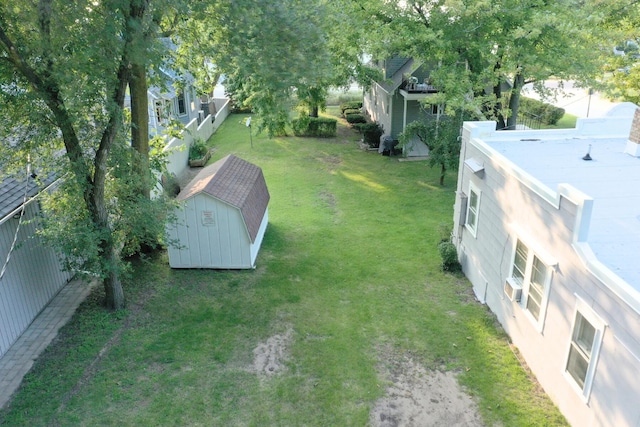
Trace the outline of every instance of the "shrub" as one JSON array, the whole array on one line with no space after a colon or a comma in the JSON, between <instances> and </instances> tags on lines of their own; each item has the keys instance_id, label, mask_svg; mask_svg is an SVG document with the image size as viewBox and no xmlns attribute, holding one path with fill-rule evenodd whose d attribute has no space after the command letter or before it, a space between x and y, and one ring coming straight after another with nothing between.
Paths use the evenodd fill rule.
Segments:
<instances>
[{"instance_id":1,"label":"shrub","mask_svg":"<svg viewBox=\"0 0 640 427\"><path fill-rule=\"evenodd\" d=\"M363 142L367 144L370 148L378 148L380 143L380 139L384 132L383 127L376 122L371 123L356 123L352 126L363 135Z\"/></svg>"},{"instance_id":2,"label":"shrub","mask_svg":"<svg viewBox=\"0 0 640 427\"><path fill-rule=\"evenodd\" d=\"M458 260L458 256L456 248L454 244L449 241L443 241L438 244L438 250L441 257L442 261L441 267L443 271L452 273L461 271L461 266Z\"/></svg>"},{"instance_id":3,"label":"shrub","mask_svg":"<svg viewBox=\"0 0 640 427\"><path fill-rule=\"evenodd\" d=\"M522 97L520 100L520 113L522 113L534 116L540 120L542 124L550 125L554 125L565 115L565 110L547 103L531 98Z\"/></svg>"},{"instance_id":4,"label":"shrub","mask_svg":"<svg viewBox=\"0 0 640 427\"><path fill-rule=\"evenodd\" d=\"M161 178L161 183L166 195L171 198L175 198L180 192L180 187L178 179L174 173L164 173Z\"/></svg>"},{"instance_id":5,"label":"shrub","mask_svg":"<svg viewBox=\"0 0 640 427\"><path fill-rule=\"evenodd\" d=\"M352 124L359 123L366 123L367 121L364 115L357 113L358 114L354 113L355 114L347 114L345 117L348 123Z\"/></svg>"},{"instance_id":6,"label":"shrub","mask_svg":"<svg viewBox=\"0 0 640 427\"><path fill-rule=\"evenodd\" d=\"M353 109L349 108L349 109L344 110L343 115L343 117L345 117L349 114L362 114L362 111L359 109Z\"/></svg>"},{"instance_id":7,"label":"shrub","mask_svg":"<svg viewBox=\"0 0 640 427\"><path fill-rule=\"evenodd\" d=\"M359 111L362 107L363 104L362 101L349 101L351 102L346 102L340 105L340 109L342 114L344 115L345 114L345 110L350 109L355 109Z\"/></svg>"},{"instance_id":8,"label":"shrub","mask_svg":"<svg viewBox=\"0 0 640 427\"><path fill-rule=\"evenodd\" d=\"M207 153L209 148L207 146L202 140L196 139L193 143L189 148L189 160L195 160L203 158Z\"/></svg>"},{"instance_id":9,"label":"shrub","mask_svg":"<svg viewBox=\"0 0 640 427\"><path fill-rule=\"evenodd\" d=\"M452 227L450 223L440 223L438 227L438 231L440 236L440 242L449 242L452 237Z\"/></svg>"},{"instance_id":10,"label":"shrub","mask_svg":"<svg viewBox=\"0 0 640 427\"><path fill-rule=\"evenodd\" d=\"M297 136L322 137L335 137L337 130L337 120L329 118L319 118L304 116L302 116L292 121L293 134Z\"/></svg>"},{"instance_id":11,"label":"shrub","mask_svg":"<svg viewBox=\"0 0 640 427\"><path fill-rule=\"evenodd\" d=\"M561 118L565 115L565 109L561 108L550 105L548 105L543 116L543 122L550 125L556 125Z\"/></svg>"}]
</instances>

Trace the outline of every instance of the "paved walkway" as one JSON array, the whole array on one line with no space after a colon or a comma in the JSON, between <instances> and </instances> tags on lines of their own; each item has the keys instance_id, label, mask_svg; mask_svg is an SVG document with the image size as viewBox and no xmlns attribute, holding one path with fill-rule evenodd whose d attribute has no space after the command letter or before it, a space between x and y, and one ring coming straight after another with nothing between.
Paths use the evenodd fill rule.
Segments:
<instances>
[{"instance_id":1,"label":"paved walkway","mask_svg":"<svg viewBox=\"0 0 640 427\"><path fill-rule=\"evenodd\" d=\"M22 335L0 359L0 408L4 407L21 383L24 376L31 368L34 361L56 336L59 330L71 317L80 303L85 299L92 289L95 283L88 285L82 280L72 280L63 288L36 318Z\"/></svg>"}]
</instances>

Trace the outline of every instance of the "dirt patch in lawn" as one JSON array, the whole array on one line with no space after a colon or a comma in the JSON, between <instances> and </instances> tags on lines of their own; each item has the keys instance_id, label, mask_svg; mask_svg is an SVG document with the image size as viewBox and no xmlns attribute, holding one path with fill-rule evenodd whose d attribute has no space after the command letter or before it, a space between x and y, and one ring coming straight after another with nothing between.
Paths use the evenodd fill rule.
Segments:
<instances>
[{"instance_id":1,"label":"dirt patch in lawn","mask_svg":"<svg viewBox=\"0 0 640 427\"><path fill-rule=\"evenodd\" d=\"M382 374L389 383L386 389L386 394L375 403L370 415L370 425L374 427L427 426L468 427L483 426L476 403L470 396L466 394L456 380L455 373L427 370L407 355L390 357L385 359L385 365L380 368Z\"/></svg>"},{"instance_id":2,"label":"dirt patch in lawn","mask_svg":"<svg viewBox=\"0 0 640 427\"><path fill-rule=\"evenodd\" d=\"M259 344L253 351L254 357L252 370L259 375L269 377L284 370L284 364L288 358L288 348L292 338L293 331L289 328L285 333L275 335L269 338L264 342Z\"/></svg>"}]
</instances>

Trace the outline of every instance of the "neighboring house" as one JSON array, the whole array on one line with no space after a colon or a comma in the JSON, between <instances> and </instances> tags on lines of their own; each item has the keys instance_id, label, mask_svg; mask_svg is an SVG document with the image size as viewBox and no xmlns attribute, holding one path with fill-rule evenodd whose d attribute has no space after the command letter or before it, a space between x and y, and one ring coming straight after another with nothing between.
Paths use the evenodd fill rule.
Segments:
<instances>
[{"instance_id":1,"label":"neighboring house","mask_svg":"<svg viewBox=\"0 0 640 427\"><path fill-rule=\"evenodd\" d=\"M171 241L168 250L170 267L175 268L248 269L255 267L256 260L268 222L268 205L270 197L261 168L233 155L229 155L204 168L178 195L176 199L180 204L175 212L178 223L168 225L168 234Z\"/></svg>"},{"instance_id":2,"label":"neighboring house","mask_svg":"<svg viewBox=\"0 0 640 427\"><path fill-rule=\"evenodd\" d=\"M58 256L53 249L45 245L35 232L37 219L40 214L39 204L36 198L40 191L54 182L53 176L43 177L37 186L33 179L28 179L28 185L26 189L27 203L23 204L25 193L26 177L20 178L10 177L0 180L0 271L6 263L6 269L0 281L0 357L4 354L26 329L39 313L68 281L71 277L70 273L62 271ZM25 209L16 242L8 263L6 261L20 220L20 214L24 204Z\"/></svg>"},{"instance_id":3,"label":"neighboring house","mask_svg":"<svg viewBox=\"0 0 640 427\"><path fill-rule=\"evenodd\" d=\"M613 108L604 118L579 119L575 129L551 130L495 131L496 122L468 122L464 123L452 237L465 274L471 281L476 297L493 311L541 385L573 426L640 426L640 255L640 110L633 104L625 103Z\"/></svg>"},{"instance_id":4,"label":"neighboring house","mask_svg":"<svg viewBox=\"0 0 640 427\"><path fill-rule=\"evenodd\" d=\"M395 140L404 130L407 124L419 120L436 120L441 112L441 106L437 105L426 107L422 104L424 100L436 93L437 89L428 82L431 68L411 58L394 57L384 61L380 61L376 64L383 72L383 80L372 84L371 89L364 94L363 108L371 120L380 124L384 130L383 138L389 137ZM416 138L405 147L405 155L410 156L428 156L428 147Z\"/></svg>"},{"instance_id":5,"label":"neighboring house","mask_svg":"<svg viewBox=\"0 0 640 427\"><path fill-rule=\"evenodd\" d=\"M179 79L177 74L171 70L162 68L160 70L162 76L166 83L165 88L155 87L151 87L148 91L149 125L149 130L150 136L162 135L167 126L175 119L186 125L194 119L198 119L201 122L204 118L204 113L201 109L201 102L192 84L193 80L188 76L183 88L178 87Z\"/></svg>"}]
</instances>

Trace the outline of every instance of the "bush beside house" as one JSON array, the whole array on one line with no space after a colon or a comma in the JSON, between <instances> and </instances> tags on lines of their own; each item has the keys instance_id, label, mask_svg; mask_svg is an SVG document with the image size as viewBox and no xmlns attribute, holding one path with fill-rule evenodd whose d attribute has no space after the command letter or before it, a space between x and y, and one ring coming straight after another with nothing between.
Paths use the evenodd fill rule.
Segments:
<instances>
[{"instance_id":1,"label":"bush beside house","mask_svg":"<svg viewBox=\"0 0 640 427\"><path fill-rule=\"evenodd\" d=\"M351 102L346 102L341 104L340 107L341 113L344 117L346 109L347 110L357 110L359 113L362 108L363 104L363 102L362 101L349 101Z\"/></svg>"},{"instance_id":2,"label":"bush beside house","mask_svg":"<svg viewBox=\"0 0 640 427\"><path fill-rule=\"evenodd\" d=\"M353 125L353 128L363 135L363 142L372 148L378 148L380 144L380 139L384 132L383 128L376 122L371 123L357 123Z\"/></svg>"},{"instance_id":3,"label":"bush beside house","mask_svg":"<svg viewBox=\"0 0 640 427\"><path fill-rule=\"evenodd\" d=\"M564 116L565 110L547 103L531 98L522 97L520 100L520 114L530 115L540 120L541 123L547 125L556 125L559 120Z\"/></svg>"}]
</instances>

